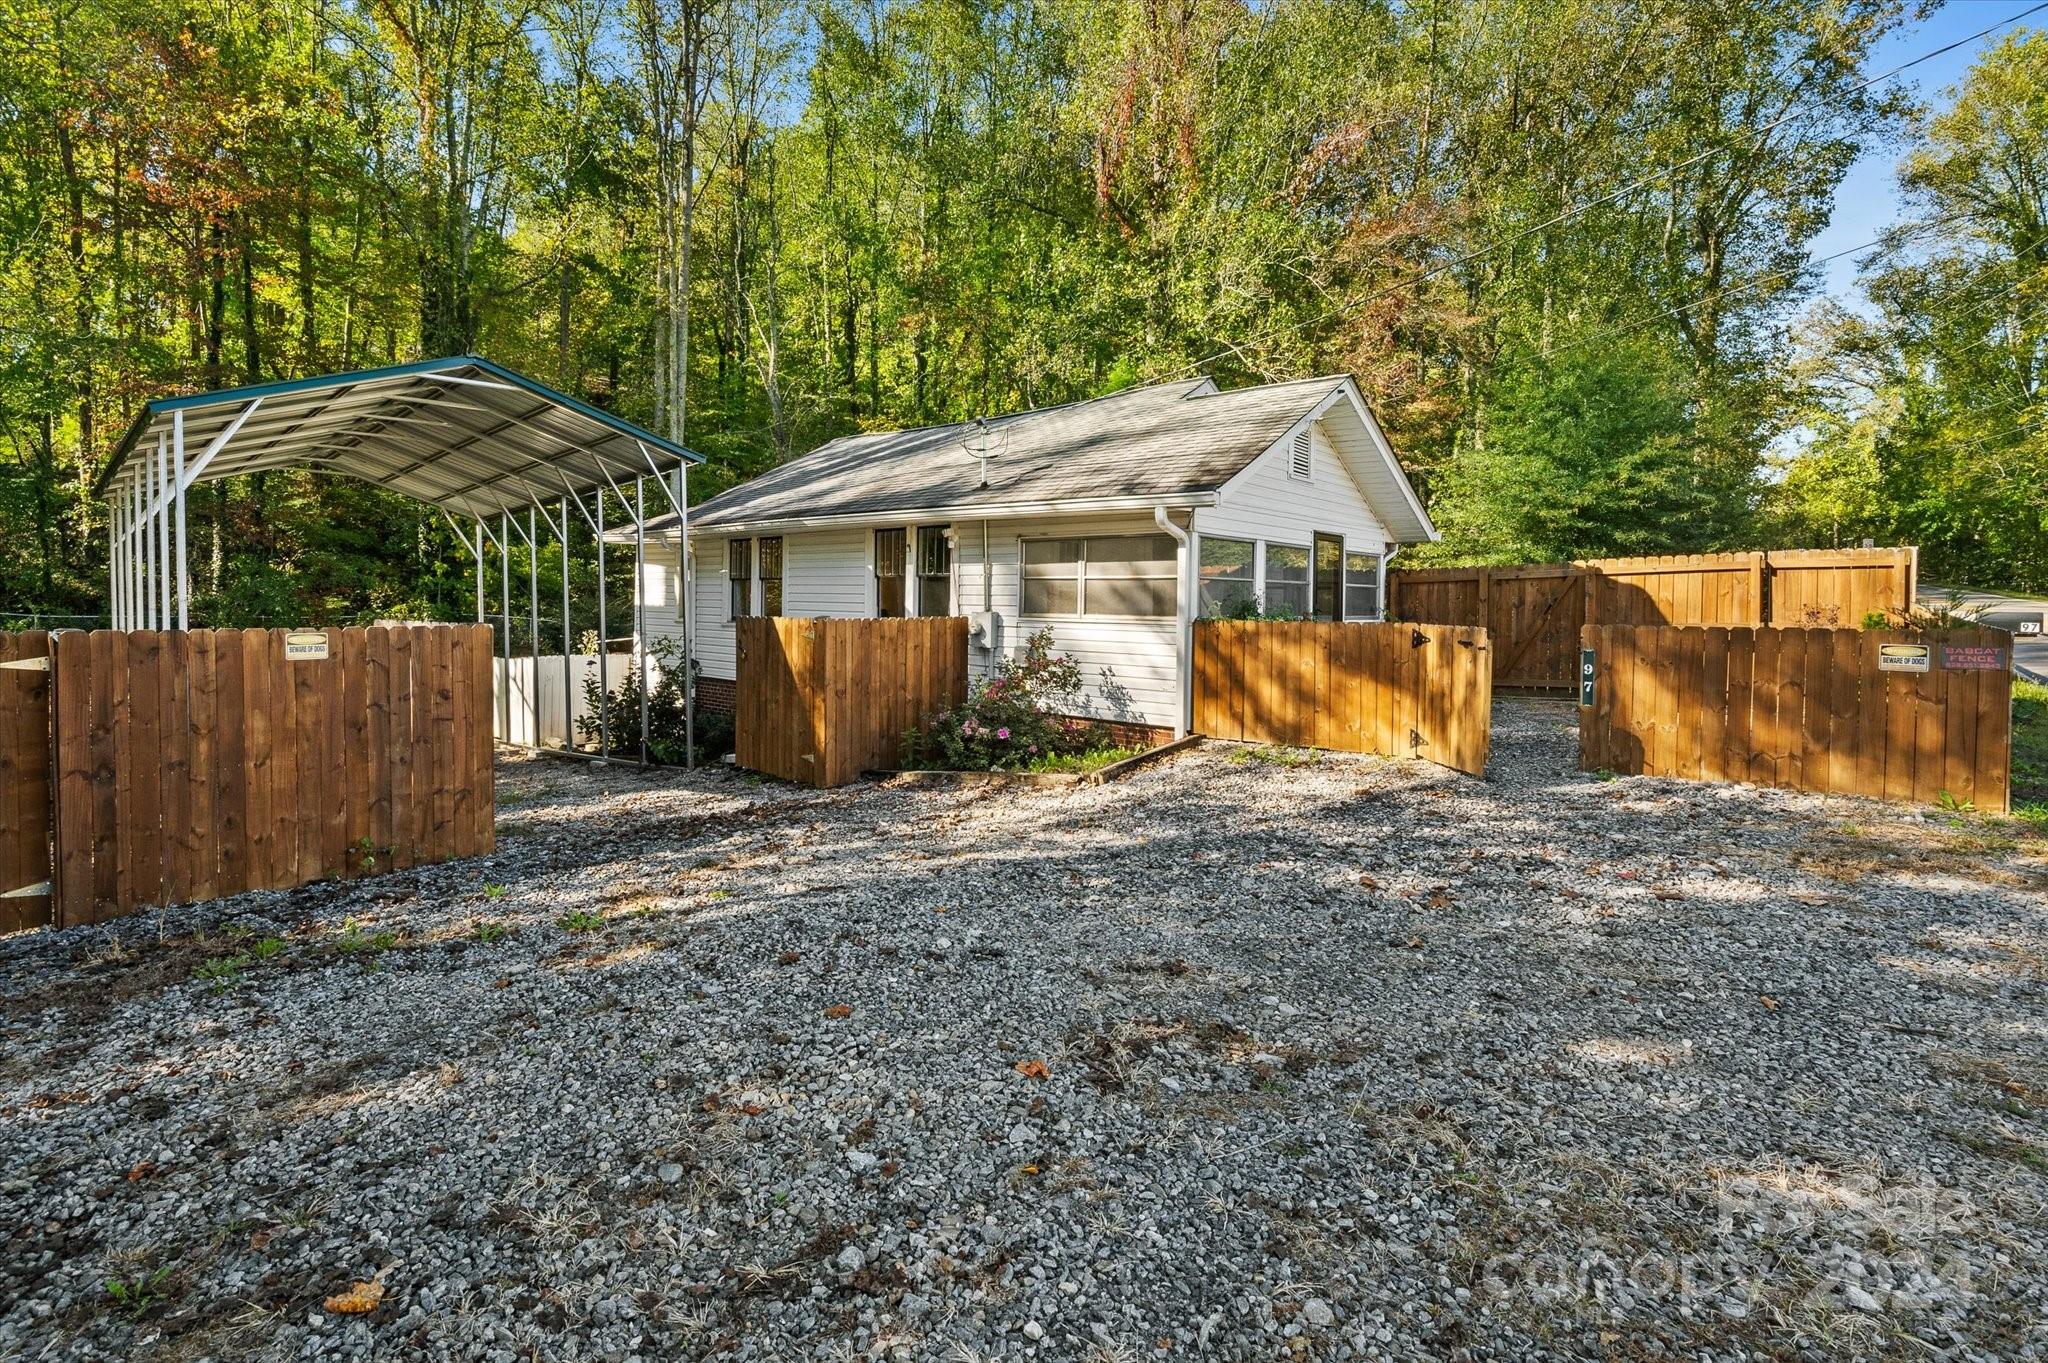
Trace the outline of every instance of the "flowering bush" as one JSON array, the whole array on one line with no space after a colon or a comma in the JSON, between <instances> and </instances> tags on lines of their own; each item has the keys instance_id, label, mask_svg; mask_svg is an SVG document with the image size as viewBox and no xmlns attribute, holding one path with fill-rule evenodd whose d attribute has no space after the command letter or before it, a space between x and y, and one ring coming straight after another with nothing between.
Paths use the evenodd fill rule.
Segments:
<instances>
[{"instance_id":1,"label":"flowering bush","mask_svg":"<svg viewBox=\"0 0 2048 1363\"><path fill-rule=\"evenodd\" d=\"M1054 653L1051 629L1042 629L1029 636L1022 654L1000 659L994 676L972 686L964 704L929 716L904 734L903 763L911 769L979 770L1021 769L1046 756L1083 753L1110 743L1106 729L1099 723L1070 718L1064 713L1078 707L1082 689L1079 666L1070 656Z\"/></svg>"}]
</instances>

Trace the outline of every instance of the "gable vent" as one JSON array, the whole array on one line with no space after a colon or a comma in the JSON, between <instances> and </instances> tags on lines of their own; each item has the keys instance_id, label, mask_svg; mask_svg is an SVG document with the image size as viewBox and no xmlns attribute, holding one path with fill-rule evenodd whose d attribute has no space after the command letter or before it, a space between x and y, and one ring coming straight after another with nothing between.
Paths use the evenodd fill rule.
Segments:
<instances>
[{"instance_id":1,"label":"gable vent","mask_svg":"<svg viewBox=\"0 0 2048 1363\"><path fill-rule=\"evenodd\" d=\"M1312 441L1310 433L1305 430L1294 436L1292 446L1290 468L1291 475L1297 479L1308 480L1311 476Z\"/></svg>"}]
</instances>

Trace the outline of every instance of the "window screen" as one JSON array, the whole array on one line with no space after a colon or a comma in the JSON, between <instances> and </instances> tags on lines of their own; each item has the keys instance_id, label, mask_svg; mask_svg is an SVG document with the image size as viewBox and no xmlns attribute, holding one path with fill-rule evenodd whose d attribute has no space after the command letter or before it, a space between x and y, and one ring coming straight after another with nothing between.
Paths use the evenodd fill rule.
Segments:
<instances>
[{"instance_id":1,"label":"window screen","mask_svg":"<svg viewBox=\"0 0 2048 1363\"><path fill-rule=\"evenodd\" d=\"M883 618L900 618L905 615L907 531L903 529L875 531L875 563L877 615Z\"/></svg>"},{"instance_id":2,"label":"window screen","mask_svg":"<svg viewBox=\"0 0 2048 1363\"><path fill-rule=\"evenodd\" d=\"M759 542L759 572L761 583L761 612L767 616L779 616L783 614L783 538L779 537L763 537Z\"/></svg>"},{"instance_id":3,"label":"window screen","mask_svg":"<svg viewBox=\"0 0 2048 1363\"><path fill-rule=\"evenodd\" d=\"M931 617L948 615L951 609L952 554L945 527L922 527L918 533L918 606L920 615Z\"/></svg>"},{"instance_id":4,"label":"window screen","mask_svg":"<svg viewBox=\"0 0 2048 1363\"><path fill-rule=\"evenodd\" d=\"M1254 578L1254 545L1252 541L1215 538L1204 536L1200 544L1200 606L1203 614L1209 616L1225 615L1257 604L1257 590Z\"/></svg>"},{"instance_id":5,"label":"window screen","mask_svg":"<svg viewBox=\"0 0 2048 1363\"><path fill-rule=\"evenodd\" d=\"M1094 616L1164 617L1174 614L1177 563L1176 542L1169 536L1163 534L1089 538L1084 543L1084 575L1082 614Z\"/></svg>"},{"instance_id":6,"label":"window screen","mask_svg":"<svg viewBox=\"0 0 2048 1363\"><path fill-rule=\"evenodd\" d=\"M1267 614L1306 619L1309 615L1310 599L1310 553L1307 547L1268 543L1265 558L1264 607Z\"/></svg>"},{"instance_id":7,"label":"window screen","mask_svg":"<svg viewBox=\"0 0 2048 1363\"><path fill-rule=\"evenodd\" d=\"M736 619L752 614L752 540L736 539L728 542L728 569L731 615Z\"/></svg>"},{"instance_id":8,"label":"window screen","mask_svg":"<svg viewBox=\"0 0 2048 1363\"><path fill-rule=\"evenodd\" d=\"M1021 612L1027 616L1079 614L1079 573L1083 541L1078 539L1033 540L1021 540Z\"/></svg>"},{"instance_id":9,"label":"window screen","mask_svg":"<svg viewBox=\"0 0 2048 1363\"><path fill-rule=\"evenodd\" d=\"M1022 613L1026 615L1072 615L1149 618L1171 616L1175 609L1178 560L1175 541L1169 536L1150 534L1022 541Z\"/></svg>"},{"instance_id":10,"label":"window screen","mask_svg":"<svg viewBox=\"0 0 2048 1363\"><path fill-rule=\"evenodd\" d=\"M1379 618L1380 613L1380 593L1379 586L1380 560L1378 555L1353 552L1345 556L1345 618L1351 620L1366 620Z\"/></svg>"}]
</instances>

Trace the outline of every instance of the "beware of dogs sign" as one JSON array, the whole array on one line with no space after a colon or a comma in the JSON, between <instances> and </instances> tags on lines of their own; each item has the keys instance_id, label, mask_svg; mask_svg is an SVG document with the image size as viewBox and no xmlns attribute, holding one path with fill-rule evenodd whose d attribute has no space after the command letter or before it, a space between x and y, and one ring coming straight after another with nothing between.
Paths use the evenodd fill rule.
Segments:
<instances>
[{"instance_id":1,"label":"beware of dogs sign","mask_svg":"<svg viewBox=\"0 0 2048 1363\"><path fill-rule=\"evenodd\" d=\"M293 661L324 660L330 657L328 636L325 631L311 630L290 631L286 636L285 643L286 658Z\"/></svg>"},{"instance_id":2,"label":"beware of dogs sign","mask_svg":"<svg viewBox=\"0 0 2048 1363\"><path fill-rule=\"evenodd\" d=\"M1884 643L1879 645L1879 668L1885 671L1930 672L1932 657L1932 647L1924 644Z\"/></svg>"}]
</instances>

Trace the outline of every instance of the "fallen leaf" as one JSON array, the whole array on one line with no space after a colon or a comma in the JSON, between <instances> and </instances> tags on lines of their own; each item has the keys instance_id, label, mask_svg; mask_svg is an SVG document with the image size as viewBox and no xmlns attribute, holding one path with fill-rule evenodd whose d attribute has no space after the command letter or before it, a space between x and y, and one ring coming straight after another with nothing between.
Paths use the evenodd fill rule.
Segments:
<instances>
[{"instance_id":1,"label":"fallen leaf","mask_svg":"<svg viewBox=\"0 0 2048 1363\"><path fill-rule=\"evenodd\" d=\"M1436 910L1442 910L1453 906L1454 902L1448 894L1440 891L1431 895L1427 902L1427 907Z\"/></svg>"},{"instance_id":2,"label":"fallen leaf","mask_svg":"<svg viewBox=\"0 0 2048 1363\"><path fill-rule=\"evenodd\" d=\"M1017 1073L1027 1078L1037 1080L1043 1080L1049 1077L1049 1068L1043 1060L1035 1059L1028 1059L1017 1063L1014 1067Z\"/></svg>"},{"instance_id":3,"label":"fallen leaf","mask_svg":"<svg viewBox=\"0 0 2048 1363\"><path fill-rule=\"evenodd\" d=\"M1021 1166L1021 1172L1027 1175L1037 1175L1040 1171L1040 1167L1034 1163Z\"/></svg>"},{"instance_id":4,"label":"fallen leaf","mask_svg":"<svg viewBox=\"0 0 2048 1363\"><path fill-rule=\"evenodd\" d=\"M842 1003L829 1006L824 1011L824 1017L835 1019L843 1019L851 1016L853 1010L850 1005Z\"/></svg>"},{"instance_id":5,"label":"fallen leaf","mask_svg":"<svg viewBox=\"0 0 2048 1363\"><path fill-rule=\"evenodd\" d=\"M331 1314L363 1314L374 1310L382 1300L384 1289L380 1280L357 1281L347 1292L326 1298L322 1305Z\"/></svg>"},{"instance_id":6,"label":"fallen leaf","mask_svg":"<svg viewBox=\"0 0 2048 1363\"><path fill-rule=\"evenodd\" d=\"M137 1182L154 1175L157 1171L157 1166L151 1161L145 1160L137 1163L130 1168L126 1176L128 1182Z\"/></svg>"},{"instance_id":7,"label":"fallen leaf","mask_svg":"<svg viewBox=\"0 0 2048 1363\"><path fill-rule=\"evenodd\" d=\"M1776 1010L1779 1006L1777 1001L1773 996L1763 995L1759 997L1759 1002L1766 1010Z\"/></svg>"},{"instance_id":8,"label":"fallen leaf","mask_svg":"<svg viewBox=\"0 0 2048 1363\"><path fill-rule=\"evenodd\" d=\"M1424 941L1422 937L1418 936L1412 936L1406 941L1406 946L1411 949L1421 949L1424 945Z\"/></svg>"},{"instance_id":9,"label":"fallen leaf","mask_svg":"<svg viewBox=\"0 0 2048 1363\"><path fill-rule=\"evenodd\" d=\"M1672 901L1682 900L1684 896L1681 892L1663 887L1658 887L1653 892L1655 898L1659 900Z\"/></svg>"},{"instance_id":10,"label":"fallen leaf","mask_svg":"<svg viewBox=\"0 0 2048 1363\"><path fill-rule=\"evenodd\" d=\"M1361 874L1357 879L1358 885L1367 890L1378 890L1379 882L1369 875Z\"/></svg>"},{"instance_id":11,"label":"fallen leaf","mask_svg":"<svg viewBox=\"0 0 2048 1363\"><path fill-rule=\"evenodd\" d=\"M267 1249L271 1241L273 1233L269 1228L252 1232L249 1241L249 1247L252 1252L261 1252Z\"/></svg>"},{"instance_id":12,"label":"fallen leaf","mask_svg":"<svg viewBox=\"0 0 2048 1363\"><path fill-rule=\"evenodd\" d=\"M780 963L785 966L797 964L801 960L800 953L794 950L787 950L779 956Z\"/></svg>"}]
</instances>

